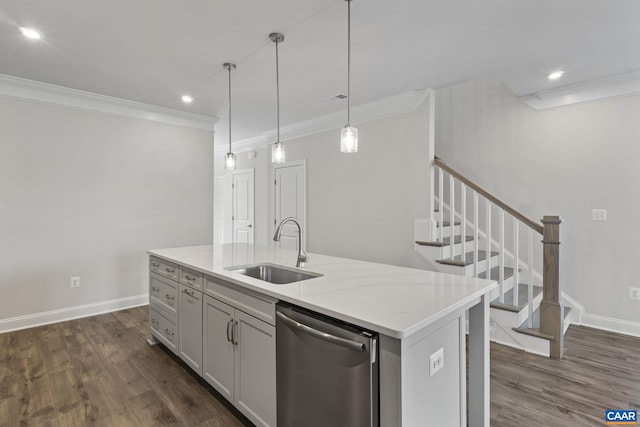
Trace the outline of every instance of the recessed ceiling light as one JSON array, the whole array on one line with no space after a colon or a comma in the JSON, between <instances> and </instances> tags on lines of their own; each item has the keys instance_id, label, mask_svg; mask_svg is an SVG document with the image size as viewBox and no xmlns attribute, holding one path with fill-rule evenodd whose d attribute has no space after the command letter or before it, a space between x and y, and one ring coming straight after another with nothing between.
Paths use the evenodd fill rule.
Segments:
<instances>
[{"instance_id":1,"label":"recessed ceiling light","mask_svg":"<svg viewBox=\"0 0 640 427\"><path fill-rule=\"evenodd\" d=\"M41 34L37 31L31 28L20 27L20 30L25 37L36 40L41 39Z\"/></svg>"},{"instance_id":2,"label":"recessed ceiling light","mask_svg":"<svg viewBox=\"0 0 640 427\"><path fill-rule=\"evenodd\" d=\"M555 80L563 76L564 72L565 71L556 71L548 75L548 78L551 80Z\"/></svg>"},{"instance_id":3,"label":"recessed ceiling light","mask_svg":"<svg viewBox=\"0 0 640 427\"><path fill-rule=\"evenodd\" d=\"M191 103L193 100L193 98L189 95L183 95L181 98L184 103Z\"/></svg>"}]
</instances>

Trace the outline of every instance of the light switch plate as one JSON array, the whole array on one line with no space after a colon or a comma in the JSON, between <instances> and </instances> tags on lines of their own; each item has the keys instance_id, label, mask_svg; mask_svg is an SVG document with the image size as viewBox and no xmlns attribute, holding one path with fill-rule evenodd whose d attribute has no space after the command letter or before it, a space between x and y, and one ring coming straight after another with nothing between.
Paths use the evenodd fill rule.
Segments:
<instances>
[{"instance_id":1,"label":"light switch plate","mask_svg":"<svg viewBox=\"0 0 640 427\"><path fill-rule=\"evenodd\" d=\"M605 209L593 209L592 212L592 220L595 221L607 221L607 210Z\"/></svg>"},{"instance_id":2,"label":"light switch plate","mask_svg":"<svg viewBox=\"0 0 640 427\"><path fill-rule=\"evenodd\" d=\"M444 367L444 350L442 347L430 356L430 376L434 375L440 370Z\"/></svg>"}]
</instances>

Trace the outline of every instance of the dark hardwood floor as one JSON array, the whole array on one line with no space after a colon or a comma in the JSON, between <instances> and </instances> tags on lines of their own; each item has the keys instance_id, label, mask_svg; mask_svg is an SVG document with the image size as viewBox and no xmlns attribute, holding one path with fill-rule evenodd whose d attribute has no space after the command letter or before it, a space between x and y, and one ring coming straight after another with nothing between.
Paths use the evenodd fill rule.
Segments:
<instances>
[{"instance_id":1,"label":"dark hardwood floor","mask_svg":"<svg viewBox=\"0 0 640 427\"><path fill-rule=\"evenodd\" d=\"M605 409L640 409L640 339L590 328L571 325L565 338L565 354L562 360L554 360L526 353L496 344L491 343L491 425L496 427L529 426L569 427L578 426L603 426Z\"/></svg>"},{"instance_id":2,"label":"dark hardwood floor","mask_svg":"<svg viewBox=\"0 0 640 427\"><path fill-rule=\"evenodd\" d=\"M0 426L107 426L112 427L141 426L203 426L220 427L249 425L245 419L175 357L159 345L150 347L146 341L148 324L147 307L132 309L0 335ZM640 409L640 339L572 325L567 336L565 358L559 361L532 355L495 344L491 344L491 426L603 426L604 409Z\"/></svg>"},{"instance_id":3,"label":"dark hardwood floor","mask_svg":"<svg viewBox=\"0 0 640 427\"><path fill-rule=\"evenodd\" d=\"M245 421L219 397L180 361L160 345L151 346L146 343L148 324L148 307L132 309L0 335L0 426L105 426L112 427L143 426L208 426L215 427L242 426Z\"/></svg>"}]
</instances>

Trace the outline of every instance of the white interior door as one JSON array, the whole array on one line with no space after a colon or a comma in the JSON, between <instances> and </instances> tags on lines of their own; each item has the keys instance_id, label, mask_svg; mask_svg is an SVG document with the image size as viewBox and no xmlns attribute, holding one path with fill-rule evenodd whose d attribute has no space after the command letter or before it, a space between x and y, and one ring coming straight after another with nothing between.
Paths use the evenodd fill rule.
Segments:
<instances>
[{"instance_id":1,"label":"white interior door","mask_svg":"<svg viewBox=\"0 0 640 427\"><path fill-rule=\"evenodd\" d=\"M287 217L294 217L298 219L303 227L304 232L306 229L306 174L304 162L292 162L277 166L274 166L273 172L274 180L274 230L281 220ZM286 249L297 250L298 232L297 227L291 223L287 223L283 228L280 241L279 246ZM302 236L306 241L306 236Z\"/></svg>"},{"instance_id":2,"label":"white interior door","mask_svg":"<svg viewBox=\"0 0 640 427\"><path fill-rule=\"evenodd\" d=\"M254 172L252 168L248 170L240 170L233 173L232 178L232 201L233 211L232 216L233 238L234 243L245 243L254 244Z\"/></svg>"}]
</instances>

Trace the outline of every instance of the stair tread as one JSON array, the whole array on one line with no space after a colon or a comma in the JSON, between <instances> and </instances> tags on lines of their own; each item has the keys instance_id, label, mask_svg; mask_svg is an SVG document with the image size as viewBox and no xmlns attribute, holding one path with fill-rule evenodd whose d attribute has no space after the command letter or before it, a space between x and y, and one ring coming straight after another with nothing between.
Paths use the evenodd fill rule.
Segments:
<instances>
[{"instance_id":1,"label":"stair tread","mask_svg":"<svg viewBox=\"0 0 640 427\"><path fill-rule=\"evenodd\" d=\"M534 336L545 339L552 340L555 338L553 336L545 333L540 330L540 308L539 308L533 312L533 327L531 328L527 327L528 321L526 320L518 327L513 328L514 331ZM568 316L571 311L571 307L565 307L564 312L564 321L567 321Z\"/></svg>"},{"instance_id":2,"label":"stair tread","mask_svg":"<svg viewBox=\"0 0 640 427\"><path fill-rule=\"evenodd\" d=\"M458 255L453 258L454 259L448 258L435 261L441 264L459 266L466 266L474 264L474 251L465 253L464 261L461 255ZM487 254L485 250L478 250L478 262L486 260L486 254ZM491 253L491 257L496 256L500 253L493 251Z\"/></svg>"},{"instance_id":3,"label":"stair tread","mask_svg":"<svg viewBox=\"0 0 640 427\"><path fill-rule=\"evenodd\" d=\"M490 304L492 308L501 309L514 312L519 312L527 306L528 294L528 284L520 283L518 286L518 298L517 305L510 304L513 302L513 288L507 291L504 296L504 303L500 303L498 298L494 299ZM533 298L535 298L542 293L542 287L533 285Z\"/></svg>"},{"instance_id":4,"label":"stair tread","mask_svg":"<svg viewBox=\"0 0 640 427\"><path fill-rule=\"evenodd\" d=\"M499 266L497 266L490 269L490 280L495 280L495 281L499 280ZM509 267L504 267L504 278L505 280L513 276L514 270L513 268ZM486 277L486 271L478 274L478 278L480 278L485 279Z\"/></svg>"},{"instance_id":5,"label":"stair tread","mask_svg":"<svg viewBox=\"0 0 640 427\"><path fill-rule=\"evenodd\" d=\"M450 244L450 237L444 237L442 241L430 241L432 242L424 241L415 241L416 244L424 246L440 247L449 246ZM461 243L461 236L457 234L454 238L454 244ZM471 235L466 235L466 241L473 241L474 237Z\"/></svg>"}]
</instances>

